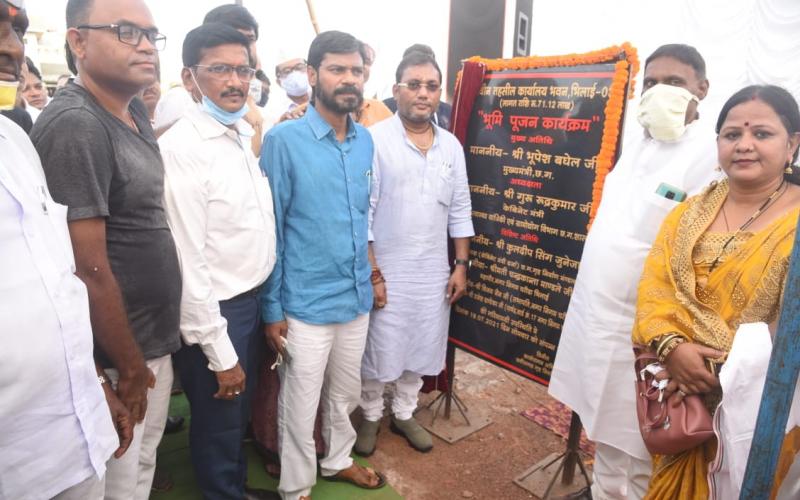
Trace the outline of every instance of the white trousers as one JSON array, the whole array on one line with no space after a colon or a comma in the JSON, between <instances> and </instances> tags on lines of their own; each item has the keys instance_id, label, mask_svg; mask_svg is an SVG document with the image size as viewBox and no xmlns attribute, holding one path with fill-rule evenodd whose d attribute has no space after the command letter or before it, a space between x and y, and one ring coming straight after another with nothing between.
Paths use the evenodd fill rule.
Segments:
<instances>
[{"instance_id":1,"label":"white trousers","mask_svg":"<svg viewBox=\"0 0 800 500\"><path fill-rule=\"evenodd\" d=\"M157 448L163 434L167 418L173 379L173 373L171 356L167 355L147 361L147 367L154 373L156 381L154 388L148 391L147 410L143 421L135 425L132 442L123 456L118 459L112 457L107 463L105 494L106 500L145 500L149 498L155 469ZM119 377L117 370L107 368L106 372L115 388Z\"/></svg>"},{"instance_id":2,"label":"white trousers","mask_svg":"<svg viewBox=\"0 0 800 500\"><path fill-rule=\"evenodd\" d=\"M52 498L51 500L103 500L104 496L105 481L105 477L99 478L93 473L89 478L63 491Z\"/></svg>"},{"instance_id":3,"label":"white trousers","mask_svg":"<svg viewBox=\"0 0 800 500\"><path fill-rule=\"evenodd\" d=\"M646 494L652 469L652 460L644 460L634 457L619 449L597 441L593 471L592 497L596 500L640 500Z\"/></svg>"},{"instance_id":4,"label":"white trousers","mask_svg":"<svg viewBox=\"0 0 800 500\"><path fill-rule=\"evenodd\" d=\"M394 390L392 394L392 413L398 420L406 420L411 418L417 406L419 391L423 385L422 376L410 371L404 371L400 377L394 382ZM362 380L361 398L361 406L364 419L375 422L383 417L385 383L377 380L366 380Z\"/></svg>"},{"instance_id":5,"label":"white trousers","mask_svg":"<svg viewBox=\"0 0 800 500\"><path fill-rule=\"evenodd\" d=\"M313 434L318 405L322 405L322 435L326 445L326 454L320 461L322 476L330 476L352 465L351 450L357 436L348 417L358 404L361 389L360 366L365 347L370 315L364 314L345 324L313 325L288 317L287 351L291 360L282 364L279 370L281 381L278 406L278 440L281 465L281 476L278 490L282 498L292 500L309 494L316 481L316 456Z\"/></svg>"}]
</instances>

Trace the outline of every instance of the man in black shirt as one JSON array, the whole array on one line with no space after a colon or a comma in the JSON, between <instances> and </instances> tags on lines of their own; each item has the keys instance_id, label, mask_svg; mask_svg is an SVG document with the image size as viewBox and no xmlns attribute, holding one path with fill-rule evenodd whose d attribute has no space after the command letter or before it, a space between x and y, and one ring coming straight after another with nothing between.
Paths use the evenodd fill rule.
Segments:
<instances>
[{"instance_id":1,"label":"man in black shirt","mask_svg":"<svg viewBox=\"0 0 800 500\"><path fill-rule=\"evenodd\" d=\"M164 171L160 153L143 103L134 97L156 78L157 52L165 42L143 0L69 0L67 6L67 41L78 72L76 80L61 90L41 115L30 135L41 157L53 199L68 206L69 229L75 252L76 275L87 285L96 350L96 360L137 423L132 444L124 457L109 460L106 478L106 498L148 499L152 482L156 451L165 424L173 375L170 355L180 347L179 333L180 271L175 247L162 203Z\"/></svg>"}]
</instances>

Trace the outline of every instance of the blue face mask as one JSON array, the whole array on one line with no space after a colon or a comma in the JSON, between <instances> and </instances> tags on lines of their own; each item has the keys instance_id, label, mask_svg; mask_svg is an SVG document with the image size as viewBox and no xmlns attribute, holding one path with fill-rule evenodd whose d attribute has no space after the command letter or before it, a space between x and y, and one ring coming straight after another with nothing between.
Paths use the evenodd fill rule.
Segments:
<instances>
[{"instance_id":1,"label":"blue face mask","mask_svg":"<svg viewBox=\"0 0 800 500\"><path fill-rule=\"evenodd\" d=\"M201 108L213 118L224 125L229 126L234 124L246 115L249 110L247 103L238 112L230 112L225 110L217 105L211 100L207 96L203 95L202 98Z\"/></svg>"},{"instance_id":2,"label":"blue face mask","mask_svg":"<svg viewBox=\"0 0 800 500\"><path fill-rule=\"evenodd\" d=\"M229 126L234 124L246 115L249 110L247 103L239 110L235 112L230 112L220 107L216 104L203 93L192 71L192 77L196 85L202 96L201 109L223 125Z\"/></svg>"}]
</instances>

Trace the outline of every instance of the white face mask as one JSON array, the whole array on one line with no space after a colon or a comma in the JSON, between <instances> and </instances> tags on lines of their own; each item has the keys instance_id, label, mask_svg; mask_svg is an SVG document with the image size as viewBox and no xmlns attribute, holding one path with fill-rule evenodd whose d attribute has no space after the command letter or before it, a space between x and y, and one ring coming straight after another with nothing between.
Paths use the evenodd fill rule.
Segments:
<instances>
[{"instance_id":1,"label":"white face mask","mask_svg":"<svg viewBox=\"0 0 800 500\"><path fill-rule=\"evenodd\" d=\"M307 71L293 71L280 81L280 85L290 97L298 97L309 94L310 86L308 79Z\"/></svg>"},{"instance_id":2,"label":"white face mask","mask_svg":"<svg viewBox=\"0 0 800 500\"><path fill-rule=\"evenodd\" d=\"M684 88L663 84L657 84L649 89L643 94L639 105L637 118L640 124L647 129L651 137L659 141L670 142L677 141L684 133L686 129L686 113L691 101L698 101L697 97Z\"/></svg>"}]
</instances>

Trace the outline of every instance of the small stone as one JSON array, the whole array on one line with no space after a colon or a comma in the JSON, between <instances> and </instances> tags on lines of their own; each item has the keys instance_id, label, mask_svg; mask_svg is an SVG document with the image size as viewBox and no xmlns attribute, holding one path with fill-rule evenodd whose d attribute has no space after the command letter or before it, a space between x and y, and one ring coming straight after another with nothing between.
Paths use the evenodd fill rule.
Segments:
<instances>
[{"instance_id":1,"label":"small stone","mask_svg":"<svg viewBox=\"0 0 800 500\"><path fill-rule=\"evenodd\" d=\"M521 394L522 392L522 388L520 387L516 387L514 391L516 395L517 394Z\"/></svg>"},{"instance_id":2,"label":"small stone","mask_svg":"<svg viewBox=\"0 0 800 500\"><path fill-rule=\"evenodd\" d=\"M466 490L462 492L462 497L465 498L472 498L474 497L474 493L468 490Z\"/></svg>"},{"instance_id":3,"label":"small stone","mask_svg":"<svg viewBox=\"0 0 800 500\"><path fill-rule=\"evenodd\" d=\"M505 437L504 433L501 432L497 434L497 438L501 440L505 438Z\"/></svg>"}]
</instances>

